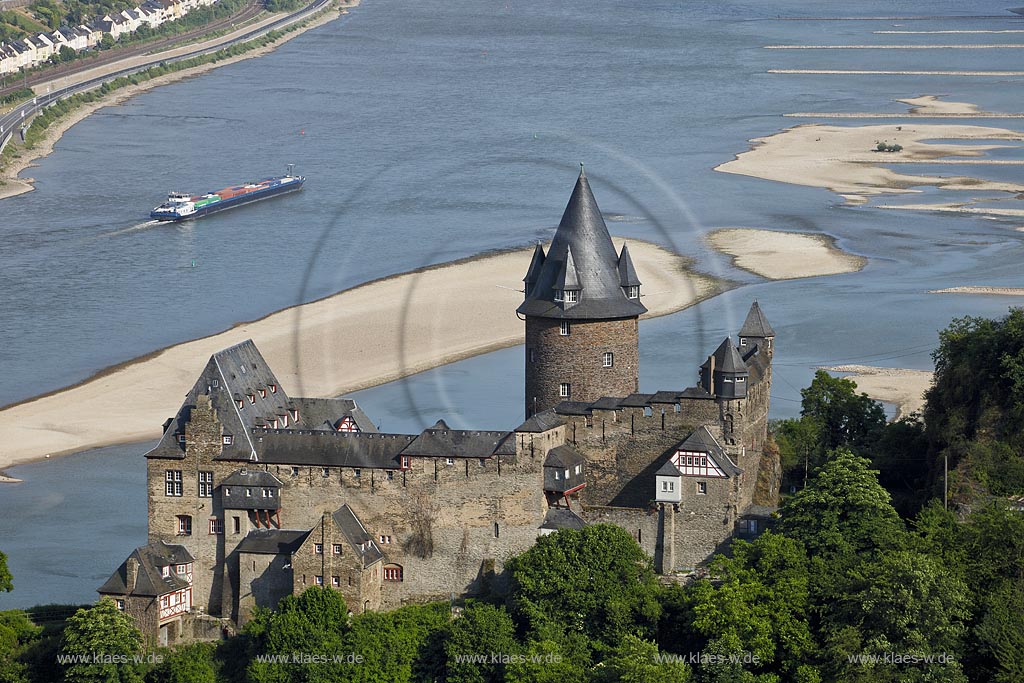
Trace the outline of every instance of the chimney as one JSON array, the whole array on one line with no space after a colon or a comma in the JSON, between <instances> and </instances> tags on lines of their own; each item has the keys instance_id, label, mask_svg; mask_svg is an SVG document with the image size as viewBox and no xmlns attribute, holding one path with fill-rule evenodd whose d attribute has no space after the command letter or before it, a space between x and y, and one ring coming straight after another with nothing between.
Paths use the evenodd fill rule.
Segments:
<instances>
[{"instance_id":1,"label":"chimney","mask_svg":"<svg viewBox=\"0 0 1024 683\"><path fill-rule=\"evenodd\" d=\"M136 584L138 575L139 563L134 557L130 557L126 562L126 589L127 593L131 593L134 591Z\"/></svg>"}]
</instances>

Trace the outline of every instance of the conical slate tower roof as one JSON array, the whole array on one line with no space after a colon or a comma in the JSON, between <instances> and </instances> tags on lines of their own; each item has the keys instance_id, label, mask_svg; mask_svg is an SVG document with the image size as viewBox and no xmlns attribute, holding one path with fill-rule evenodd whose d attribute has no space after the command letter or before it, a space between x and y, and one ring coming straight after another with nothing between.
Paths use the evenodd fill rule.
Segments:
<instances>
[{"instance_id":1,"label":"conical slate tower roof","mask_svg":"<svg viewBox=\"0 0 1024 683\"><path fill-rule=\"evenodd\" d=\"M538 243L535 248L531 263L526 275L523 279L525 286L525 292L527 297L539 277L541 269L546 258L542 246Z\"/></svg>"},{"instance_id":2,"label":"conical slate tower roof","mask_svg":"<svg viewBox=\"0 0 1024 683\"><path fill-rule=\"evenodd\" d=\"M746 374L749 372L747 367L741 356L733 344L730 337L727 337L713 354L715 359L715 371L720 372L738 374Z\"/></svg>"},{"instance_id":3,"label":"conical slate tower roof","mask_svg":"<svg viewBox=\"0 0 1024 683\"><path fill-rule=\"evenodd\" d=\"M751 306L745 321L739 333L739 337L750 337L763 338L774 337L775 333L761 310L756 299Z\"/></svg>"},{"instance_id":4,"label":"conical slate tower roof","mask_svg":"<svg viewBox=\"0 0 1024 683\"><path fill-rule=\"evenodd\" d=\"M613 319L639 316L647 310L639 301L627 298L620 285L619 260L585 174L582 170L533 287L528 287L525 300L518 310L521 315L562 319ZM566 308L562 302L554 302L555 290L567 266L570 248L580 290L578 302Z\"/></svg>"}]
</instances>

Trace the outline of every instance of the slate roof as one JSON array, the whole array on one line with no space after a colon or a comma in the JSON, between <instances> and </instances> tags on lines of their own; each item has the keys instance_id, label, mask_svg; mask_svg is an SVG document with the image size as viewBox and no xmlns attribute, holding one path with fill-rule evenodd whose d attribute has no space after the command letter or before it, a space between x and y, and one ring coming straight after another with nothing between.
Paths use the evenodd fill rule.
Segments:
<instances>
[{"instance_id":1,"label":"slate roof","mask_svg":"<svg viewBox=\"0 0 1024 683\"><path fill-rule=\"evenodd\" d=\"M617 268L619 275L619 282L621 287L638 286L642 284L639 279L629 253L627 245L624 242L618 259Z\"/></svg>"},{"instance_id":2,"label":"slate roof","mask_svg":"<svg viewBox=\"0 0 1024 683\"><path fill-rule=\"evenodd\" d=\"M252 435L260 454L260 462L271 464L390 469L398 469L400 465L398 456L415 437L415 435L323 431L257 430Z\"/></svg>"},{"instance_id":3,"label":"slate roof","mask_svg":"<svg viewBox=\"0 0 1024 683\"><path fill-rule=\"evenodd\" d=\"M96 591L103 595L121 595L158 596L188 587L189 582L172 570L167 578L162 576L162 567L194 562L194 558L184 546L167 544L163 541L136 548L103 585ZM138 561L138 571L134 589L129 591L127 587L127 566L130 559Z\"/></svg>"},{"instance_id":4,"label":"slate roof","mask_svg":"<svg viewBox=\"0 0 1024 683\"><path fill-rule=\"evenodd\" d=\"M619 407L648 407L650 404L650 400L653 396L653 394L648 394L634 393L620 400L618 404Z\"/></svg>"},{"instance_id":5,"label":"slate roof","mask_svg":"<svg viewBox=\"0 0 1024 683\"><path fill-rule=\"evenodd\" d=\"M296 551L310 534L312 530L258 529L249 532L236 548L238 552L261 554L284 555L290 555Z\"/></svg>"},{"instance_id":6,"label":"slate roof","mask_svg":"<svg viewBox=\"0 0 1024 683\"><path fill-rule=\"evenodd\" d=\"M705 425L701 426L687 437L683 442L676 446L676 450L708 453L724 473L731 477L737 476L742 473L741 469L735 465Z\"/></svg>"},{"instance_id":7,"label":"slate roof","mask_svg":"<svg viewBox=\"0 0 1024 683\"><path fill-rule=\"evenodd\" d=\"M615 397L602 397L591 404L591 410L615 410L619 407L621 402L623 399Z\"/></svg>"},{"instance_id":8,"label":"slate roof","mask_svg":"<svg viewBox=\"0 0 1024 683\"><path fill-rule=\"evenodd\" d=\"M656 476L682 476L682 474L669 458L656 472Z\"/></svg>"},{"instance_id":9,"label":"slate roof","mask_svg":"<svg viewBox=\"0 0 1024 683\"><path fill-rule=\"evenodd\" d=\"M696 399L713 399L714 397L702 387L689 387L679 394L677 398Z\"/></svg>"},{"instance_id":10,"label":"slate roof","mask_svg":"<svg viewBox=\"0 0 1024 683\"><path fill-rule=\"evenodd\" d=\"M571 401L562 401L553 408L555 412L562 415L589 415L591 412L591 403L587 402Z\"/></svg>"},{"instance_id":11,"label":"slate roof","mask_svg":"<svg viewBox=\"0 0 1024 683\"><path fill-rule=\"evenodd\" d=\"M261 443L253 436L277 417L283 425L283 416L289 417L288 430L301 432L316 431L331 432L342 417L351 416L362 433L377 433L376 427L351 399L291 398L281 385L252 340L247 340L212 355L156 447L145 455L155 458L184 458L184 447L178 440L178 435L183 433L191 411L201 395L208 396L222 426L223 434L233 436L233 443L223 446L218 460L262 461L263 455ZM298 408L298 420L290 412Z\"/></svg>"},{"instance_id":12,"label":"slate roof","mask_svg":"<svg viewBox=\"0 0 1024 683\"><path fill-rule=\"evenodd\" d=\"M760 308L759 304L755 299L750 308L744 323L739 332L739 336L744 337L762 337L760 338L774 337L775 333L764 314Z\"/></svg>"},{"instance_id":13,"label":"slate roof","mask_svg":"<svg viewBox=\"0 0 1024 683\"><path fill-rule=\"evenodd\" d=\"M662 390L650 395L649 402L655 404L675 403L684 392L678 391L668 391Z\"/></svg>"},{"instance_id":14,"label":"slate roof","mask_svg":"<svg viewBox=\"0 0 1024 683\"><path fill-rule=\"evenodd\" d=\"M738 374L744 374L748 372L746 364L729 337L726 337L716 350L713 355L715 359L715 371L720 372Z\"/></svg>"},{"instance_id":15,"label":"slate roof","mask_svg":"<svg viewBox=\"0 0 1024 683\"><path fill-rule=\"evenodd\" d=\"M543 523L539 528L552 530L571 529L581 530L586 526L586 522L569 508L550 508L546 514Z\"/></svg>"},{"instance_id":16,"label":"slate roof","mask_svg":"<svg viewBox=\"0 0 1024 683\"><path fill-rule=\"evenodd\" d=\"M619 259L584 172L582 170L533 287L527 293L518 310L521 315L561 319L613 319L639 316L647 310L638 300L628 299L621 288L618 269ZM563 302L554 302L555 290L566 288L558 286L560 278L569 276L565 274L570 257L580 285L579 302L566 307Z\"/></svg>"},{"instance_id":17,"label":"slate roof","mask_svg":"<svg viewBox=\"0 0 1024 683\"><path fill-rule=\"evenodd\" d=\"M365 527L348 504L345 504L332 514L334 521L345 536L354 551L362 556L363 568L368 567L384 558L383 554L367 531Z\"/></svg>"},{"instance_id":18,"label":"slate roof","mask_svg":"<svg viewBox=\"0 0 1024 683\"><path fill-rule=\"evenodd\" d=\"M263 487L282 487L283 483L275 476L269 472L262 470L239 469L221 481L221 485L236 486Z\"/></svg>"},{"instance_id":19,"label":"slate roof","mask_svg":"<svg viewBox=\"0 0 1024 683\"><path fill-rule=\"evenodd\" d=\"M542 266L546 257L543 249L541 245L537 243L527 273L523 280L525 284L525 294L528 296L532 287L538 280Z\"/></svg>"},{"instance_id":20,"label":"slate roof","mask_svg":"<svg viewBox=\"0 0 1024 683\"><path fill-rule=\"evenodd\" d=\"M547 409L536 414L525 420L522 424L515 428L514 432L539 433L544 432L567 423L557 415L554 409Z\"/></svg>"},{"instance_id":21,"label":"slate roof","mask_svg":"<svg viewBox=\"0 0 1024 683\"><path fill-rule=\"evenodd\" d=\"M442 420L416 437L401 451L401 455L423 457L485 458L493 456L500 445L505 442L510 432L498 431L452 430Z\"/></svg>"},{"instance_id":22,"label":"slate roof","mask_svg":"<svg viewBox=\"0 0 1024 683\"><path fill-rule=\"evenodd\" d=\"M581 454L573 447L569 445L559 445L549 450L543 464L544 467L570 468L576 465L585 462L585 457Z\"/></svg>"}]
</instances>

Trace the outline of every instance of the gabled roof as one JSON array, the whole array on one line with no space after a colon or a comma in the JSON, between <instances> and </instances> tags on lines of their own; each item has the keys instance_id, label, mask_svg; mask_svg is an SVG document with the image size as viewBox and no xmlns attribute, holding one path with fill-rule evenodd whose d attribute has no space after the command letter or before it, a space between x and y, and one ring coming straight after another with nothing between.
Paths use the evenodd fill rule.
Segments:
<instances>
[{"instance_id":1,"label":"gabled roof","mask_svg":"<svg viewBox=\"0 0 1024 683\"><path fill-rule=\"evenodd\" d=\"M365 527L348 504L344 504L341 508L334 512L332 516L335 523L345 536L354 551L362 557L363 567L368 567L383 559L383 554L367 531Z\"/></svg>"},{"instance_id":2,"label":"gabled roof","mask_svg":"<svg viewBox=\"0 0 1024 683\"><path fill-rule=\"evenodd\" d=\"M275 476L269 472L262 470L239 469L221 481L221 485L234 486L269 487L282 487L283 483Z\"/></svg>"},{"instance_id":3,"label":"gabled roof","mask_svg":"<svg viewBox=\"0 0 1024 683\"><path fill-rule=\"evenodd\" d=\"M621 287L638 286L642 284L639 279L629 253L627 245L624 242L619 257L617 267L619 275L619 283Z\"/></svg>"},{"instance_id":4,"label":"gabled roof","mask_svg":"<svg viewBox=\"0 0 1024 683\"><path fill-rule=\"evenodd\" d=\"M538 433L544 432L566 424L564 420L558 416L554 409L547 409L532 416L526 420L514 430L515 432Z\"/></svg>"},{"instance_id":5,"label":"gabled roof","mask_svg":"<svg viewBox=\"0 0 1024 683\"><path fill-rule=\"evenodd\" d=\"M185 588L191 585L184 577L180 576L172 569L167 577L162 576L162 567L194 562L194 558L184 546L167 544L162 541L136 548L129 556L96 592L105 595L119 595L158 596ZM127 568L129 561L134 559L138 564L136 581L133 590L128 590L127 581Z\"/></svg>"},{"instance_id":6,"label":"gabled roof","mask_svg":"<svg viewBox=\"0 0 1024 683\"><path fill-rule=\"evenodd\" d=\"M554 410L557 414L564 415L587 415L591 414L591 403L587 402L573 401L562 401L555 406Z\"/></svg>"},{"instance_id":7,"label":"gabled roof","mask_svg":"<svg viewBox=\"0 0 1024 683\"><path fill-rule=\"evenodd\" d=\"M549 450L543 464L544 467L570 468L578 464L585 462L585 457L577 451L573 446L565 444L557 446Z\"/></svg>"},{"instance_id":8,"label":"gabled roof","mask_svg":"<svg viewBox=\"0 0 1024 683\"><path fill-rule=\"evenodd\" d=\"M612 397L602 397L595 401L591 405L591 410L615 410L620 407L622 398Z\"/></svg>"},{"instance_id":9,"label":"gabled roof","mask_svg":"<svg viewBox=\"0 0 1024 683\"><path fill-rule=\"evenodd\" d=\"M238 552L261 554L284 555L290 555L296 551L310 534L312 530L258 529L249 532L236 548Z\"/></svg>"},{"instance_id":10,"label":"gabled roof","mask_svg":"<svg viewBox=\"0 0 1024 683\"><path fill-rule=\"evenodd\" d=\"M350 416L363 434L373 434L378 430L352 399L291 398L281 385L252 340L247 340L212 355L156 447L145 455L154 458L184 458L184 446L178 441L193 411L203 397L215 411L224 435L232 436L232 443L223 445L218 460L260 461L263 457L263 445L271 443L258 440L254 435L258 431L262 435L267 425L273 425L276 418L281 425L288 418L288 432L332 432L337 421ZM286 430L273 430L275 434ZM296 409L299 418L293 417Z\"/></svg>"},{"instance_id":11,"label":"gabled roof","mask_svg":"<svg viewBox=\"0 0 1024 683\"><path fill-rule=\"evenodd\" d=\"M702 425L677 446L676 450L699 452L708 454L723 473L730 477L736 476L742 473L741 469L732 462L728 455L708 429L706 425Z\"/></svg>"},{"instance_id":12,"label":"gabled roof","mask_svg":"<svg viewBox=\"0 0 1024 683\"><path fill-rule=\"evenodd\" d=\"M634 317L646 312L646 308L636 300L628 299L619 284L618 257L585 174L581 172L533 288L526 293L525 300L518 310L522 315L561 319L613 319ZM571 257L581 291L578 302L567 307L554 300L555 290L566 288L557 286L563 272L568 273L567 263Z\"/></svg>"},{"instance_id":13,"label":"gabled roof","mask_svg":"<svg viewBox=\"0 0 1024 683\"><path fill-rule=\"evenodd\" d=\"M540 529L553 530L570 529L581 530L586 526L586 522L569 508L550 508L547 512Z\"/></svg>"},{"instance_id":14,"label":"gabled roof","mask_svg":"<svg viewBox=\"0 0 1024 683\"><path fill-rule=\"evenodd\" d=\"M350 432L317 431L261 430L257 429L252 432L262 463L300 466L305 465L328 467L343 467L377 469L398 469L400 465L398 457L402 451L415 437L411 435Z\"/></svg>"},{"instance_id":15,"label":"gabled roof","mask_svg":"<svg viewBox=\"0 0 1024 683\"><path fill-rule=\"evenodd\" d=\"M619 407L646 407L650 405L650 400L655 395L651 394L634 393L624 398L619 401Z\"/></svg>"},{"instance_id":16,"label":"gabled roof","mask_svg":"<svg viewBox=\"0 0 1024 683\"><path fill-rule=\"evenodd\" d=\"M744 337L758 337L763 338L774 337L775 333L759 306L759 303L755 300L751 305L744 323L739 332L739 336Z\"/></svg>"},{"instance_id":17,"label":"gabled roof","mask_svg":"<svg viewBox=\"0 0 1024 683\"><path fill-rule=\"evenodd\" d=\"M412 439L401 452L402 456L435 457L485 458L495 455L496 451L506 442L511 432L504 431L452 430L443 419Z\"/></svg>"}]
</instances>

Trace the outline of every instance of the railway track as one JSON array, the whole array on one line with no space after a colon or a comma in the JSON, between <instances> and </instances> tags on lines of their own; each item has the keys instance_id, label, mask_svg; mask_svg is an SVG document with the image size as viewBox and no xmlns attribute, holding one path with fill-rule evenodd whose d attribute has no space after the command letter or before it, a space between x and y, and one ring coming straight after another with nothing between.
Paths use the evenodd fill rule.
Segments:
<instances>
[{"instance_id":1,"label":"railway track","mask_svg":"<svg viewBox=\"0 0 1024 683\"><path fill-rule=\"evenodd\" d=\"M135 45L96 52L90 57L53 66L31 74L24 78L14 74L6 75L7 85L0 88L0 97L20 89L57 79L133 57L171 48L178 45L252 19L263 11L262 3L258 0L251 0L240 11L230 16L183 33Z\"/></svg>"}]
</instances>

